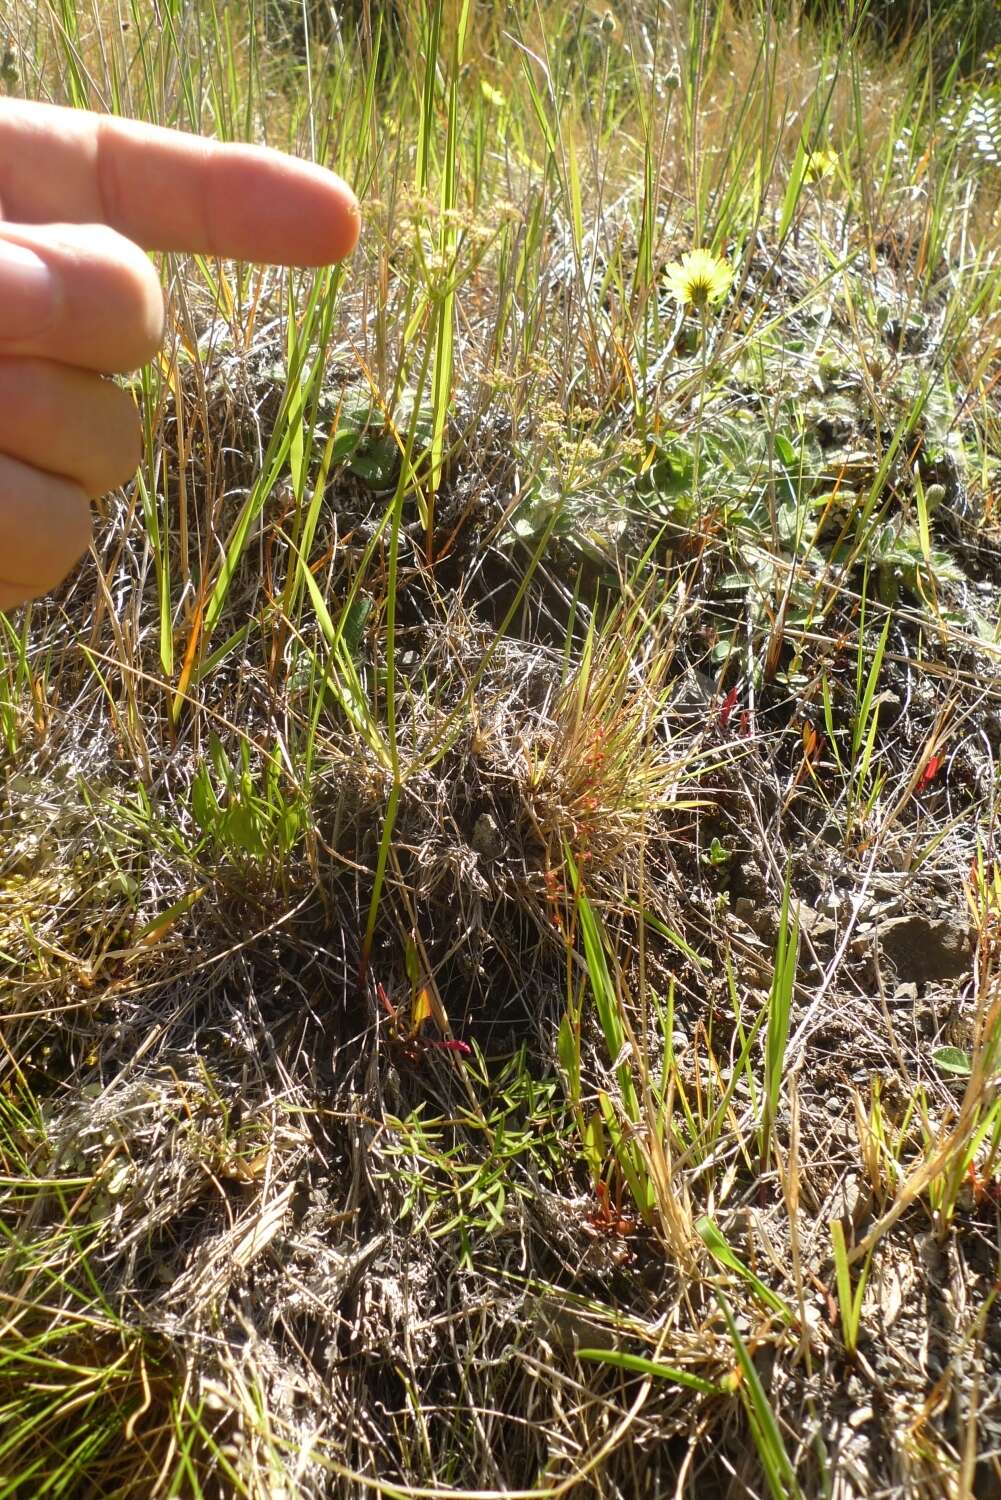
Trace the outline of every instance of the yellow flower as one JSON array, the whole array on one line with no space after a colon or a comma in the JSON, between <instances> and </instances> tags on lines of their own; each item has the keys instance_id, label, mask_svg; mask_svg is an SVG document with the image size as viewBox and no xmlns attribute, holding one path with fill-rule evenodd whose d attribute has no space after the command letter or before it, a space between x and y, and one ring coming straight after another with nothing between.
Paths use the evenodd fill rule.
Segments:
<instances>
[{"instance_id":1,"label":"yellow flower","mask_svg":"<svg viewBox=\"0 0 1001 1500\"><path fill-rule=\"evenodd\" d=\"M838 164L838 154L833 148L826 147L807 153L804 171L806 181L817 181L827 178L833 174Z\"/></svg>"},{"instance_id":2,"label":"yellow flower","mask_svg":"<svg viewBox=\"0 0 1001 1500\"><path fill-rule=\"evenodd\" d=\"M674 262L667 267L665 273L668 287L673 296L682 304L690 303L700 309L725 297L733 280L734 271L727 262L704 249L696 249L682 256L680 262Z\"/></svg>"}]
</instances>

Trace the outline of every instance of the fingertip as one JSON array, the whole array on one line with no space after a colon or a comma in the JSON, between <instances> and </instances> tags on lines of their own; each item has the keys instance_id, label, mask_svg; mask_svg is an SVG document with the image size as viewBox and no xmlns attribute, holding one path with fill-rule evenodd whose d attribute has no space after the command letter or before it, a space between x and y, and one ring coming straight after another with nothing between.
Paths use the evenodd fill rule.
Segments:
<instances>
[{"instance_id":1,"label":"fingertip","mask_svg":"<svg viewBox=\"0 0 1001 1500\"><path fill-rule=\"evenodd\" d=\"M0 358L0 452L10 459L77 483L93 500L130 481L142 461L143 451L143 426L134 396L115 382L52 360ZM5 558L0 546L0 574Z\"/></svg>"},{"instance_id":2,"label":"fingertip","mask_svg":"<svg viewBox=\"0 0 1001 1500\"><path fill-rule=\"evenodd\" d=\"M119 240L130 262L131 286L127 291L134 303L134 315L132 326L136 342L134 358L126 368L135 368L153 358L161 347L165 330L165 312L163 292L159 276L153 264L142 250L127 240Z\"/></svg>"},{"instance_id":3,"label":"fingertip","mask_svg":"<svg viewBox=\"0 0 1001 1500\"><path fill-rule=\"evenodd\" d=\"M89 546L91 535L91 509L85 490L73 480L54 475L0 454L0 608L10 608L49 592L71 572Z\"/></svg>"},{"instance_id":4,"label":"fingertip","mask_svg":"<svg viewBox=\"0 0 1001 1500\"><path fill-rule=\"evenodd\" d=\"M156 268L141 248L127 237L103 225L60 226L59 237L69 258L63 268L66 296L65 332L90 329L93 357L79 360L82 365L111 371L134 370L154 357L161 345L165 326L164 298ZM108 319L112 319L113 337L108 338ZM111 357L101 360L99 352L103 347Z\"/></svg>"},{"instance_id":5,"label":"fingertip","mask_svg":"<svg viewBox=\"0 0 1001 1500\"><path fill-rule=\"evenodd\" d=\"M74 465L76 476L90 498L95 500L130 481L140 466L143 456L143 430L140 412L131 394L113 382L101 380L91 391L90 413L94 430L100 439L89 449L82 449L79 462Z\"/></svg>"},{"instance_id":6,"label":"fingertip","mask_svg":"<svg viewBox=\"0 0 1001 1500\"><path fill-rule=\"evenodd\" d=\"M40 557L35 559L34 586L33 597L38 597L58 586L72 571L86 552L92 539L92 511L89 497L84 486L72 479L46 473L41 476L45 494L45 504L41 517L46 546Z\"/></svg>"},{"instance_id":7,"label":"fingertip","mask_svg":"<svg viewBox=\"0 0 1001 1500\"><path fill-rule=\"evenodd\" d=\"M331 174L334 180L334 195L337 201L337 223L332 227L331 242L332 251L331 258L334 262L348 258L354 251L360 238L362 218L360 205L356 196L346 182L335 174Z\"/></svg>"},{"instance_id":8,"label":"fingertip","mask_svg":"<svg viewBox=\"0 0 1001 1500\"><path fill-rule=\"evenodd\" d=\"M302 192L298 205L301 215L298 236L286 239L283 258L286 263L319 266L338 262L350 257L358 242L361 228L361 211L357 197L344 179L330 169L317 164L280 158L291 193Z\"/></svg>"}]
</instances>

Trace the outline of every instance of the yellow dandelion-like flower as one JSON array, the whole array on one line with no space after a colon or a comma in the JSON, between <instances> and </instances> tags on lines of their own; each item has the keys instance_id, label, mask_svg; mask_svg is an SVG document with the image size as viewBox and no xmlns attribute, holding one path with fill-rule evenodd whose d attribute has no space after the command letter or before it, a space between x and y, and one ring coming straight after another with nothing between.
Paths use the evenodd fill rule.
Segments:
<instances>
[{"instance_id":1,"label":"yellow dandelion-like flower","mask_svg":"<svg viewBox=\"0 0 1001 1500\"><path fill-rule=\"evenodd\" d=\"M734 273L729 263L704 249L697 249L683 255L680 261L674 262L667 267L665 274L668 287L673 296L682 304L690 304L700 309L723 299L730 288Z\"/></svg>"},{"instance_id":2,"label":"yellow dandelion-like flower","mask_svg":"<svg viewBox=\"0 0 1001 1500\"><path fill-rule=\"evenodd\" d=\"M804 171L806 181L819 181L831 176L837 168L839 158L837 151L832 148L826 147L807 153Z\"/></svg>"}]
</instances>

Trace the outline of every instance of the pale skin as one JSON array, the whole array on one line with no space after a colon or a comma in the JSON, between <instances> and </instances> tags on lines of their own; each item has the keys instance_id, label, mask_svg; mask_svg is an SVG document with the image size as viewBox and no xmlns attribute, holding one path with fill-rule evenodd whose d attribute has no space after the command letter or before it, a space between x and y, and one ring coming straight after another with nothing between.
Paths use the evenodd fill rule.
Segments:
<instances>
[{"instance_id":1,"label":"pale skin","mask_svg":"<svg viewBox=\"0 0 1001 1500\"><path fill-rule=\"evenodd\" d=\"M358 205L346 183L327 170L257 146L222 145L181 133L52 106L0 99L0 611L48 592L70 571L90 542L91 500L127 481L140 461L140 423L132 396L104 376L131 371L154 356L163 336L164 310L159 277L143 250L189 251L280 265L317 266L338 261L352 252L361 226Z\"/></svg>"}]
</instances>

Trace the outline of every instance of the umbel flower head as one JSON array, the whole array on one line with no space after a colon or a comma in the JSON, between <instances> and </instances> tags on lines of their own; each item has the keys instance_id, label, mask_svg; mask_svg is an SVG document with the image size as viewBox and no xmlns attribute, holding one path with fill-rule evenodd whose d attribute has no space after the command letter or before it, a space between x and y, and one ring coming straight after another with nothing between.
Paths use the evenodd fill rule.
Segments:
<instances>
[{"instance_id":1,"label":"umbel flower head","mask_svg":"<svg viewBox=\"0 0 1001 1500\"><path fill-rule=\"evenodd\" d=\"M673 296L684 305L691 304L700 310L721 300L730 288L734 275L732 267L724 260L703 249L696 249L683 255L680 261L671 263L665 273L668 287Z\"/></svg>"}]
</instances>

